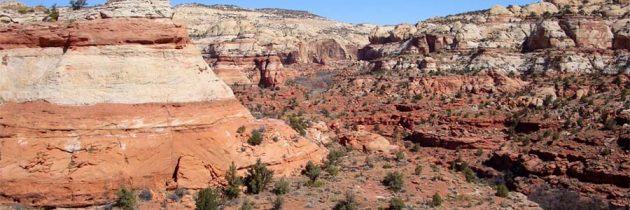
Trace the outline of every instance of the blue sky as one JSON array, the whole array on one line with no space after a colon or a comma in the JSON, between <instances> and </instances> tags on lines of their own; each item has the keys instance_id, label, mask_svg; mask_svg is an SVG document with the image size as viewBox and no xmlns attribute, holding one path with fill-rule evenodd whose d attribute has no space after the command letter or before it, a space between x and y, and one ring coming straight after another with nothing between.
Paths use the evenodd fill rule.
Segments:
<instances>
[{"instance_id":1,"label":"blue sky","mask_svg":"<svg viewBox=\"0 0 630 210\"><path fill-rule=\"evenodd\" d=\"M194 2L206 4L232 4L247 8L278 8L304 10L309 11L315 14L336 20L352 23L398 24L399 23L415 23L430 17L441 16L475 10L486 9L494 5L499 4L507 6L512 4L519 5L537 2L540 0L170 0L174 5L182 3L189 3ZM67 5L70 0L20 0L30 5L36 5L40 4L49 6L56 3L59 5ZM104 3L107 0L87 0L91 5Z\"/></svg>"}]
</instances>

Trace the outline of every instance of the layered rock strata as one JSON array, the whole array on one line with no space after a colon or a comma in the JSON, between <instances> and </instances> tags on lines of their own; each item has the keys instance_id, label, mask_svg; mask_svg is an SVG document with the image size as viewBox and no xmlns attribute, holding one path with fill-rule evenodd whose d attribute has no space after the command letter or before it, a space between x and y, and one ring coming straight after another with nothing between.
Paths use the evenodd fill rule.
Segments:
<instances>
[{"instance_id":1,"label":"layered rock strata","mask_svg":"<svg viewBox=\"0 0 630 210\"><path fill-rule=\"evenodd\" d=\"M234 6L224 5L214 5L186 4L175 7L174 19L186 23L191 37L193 37L193 42L202 48L206 48L208 45L233 42L238 39L249 38L257 41L255 45L278 55L286 63L323 63L337 60L356 59L357 49L369 43L367 35L374 25L354 25L332 21L307 12L277 9L246 9Z\"/></svg>"},{"instance_id":2,"label":"layered rock strata","mask_svg":"<svg viewBox=\"0 0 630 210\"><path fill-rule=\"evenodd\" d=\"M393 27L383 27L373 30L370 36L371 44L360 50L359 55L361 59L372 61L374 69L406 69L425 68L431 63L431 70L453 72L476 72L494 70L506 73L524 74L533 72L588 73L599 72L609 74L626 73L630 72L627 63L630 57L627 44L628 19L626 17L630 10L630 5L621 2L590 1L557 3L553 1L533 4L523 7L514 6L508 7L496 6L488 10L432 19L413 25L404 24Z\"/></svg>"},{"instance_id":3,"label":"layered rock strata","mask_svg":"<svg viewBox=\"0 0 630 210\"><path fill-rule=\"evenodd\" d=\"M324 155L325 149L302 137L281 121L273 120L256 120L234 97L230 88L212 72L195 46L191 44L184 27L168 19L114 18L69 23L44 23L29 25L11 25L0 28L0 184L0 204L19 203L30 206L57 207L76 207L107 203L114 199L116 190L122 187L156 189L192 188L196 189L222 183L222 177L230 163L235 163L241 171L260 159L279 175L295 173L308 160L319 161ZM254 129L263 132L263 143L257 147L245 143ZM236 132L241 127L245 128L245 132Z\"/></svg>"}]
</instances>

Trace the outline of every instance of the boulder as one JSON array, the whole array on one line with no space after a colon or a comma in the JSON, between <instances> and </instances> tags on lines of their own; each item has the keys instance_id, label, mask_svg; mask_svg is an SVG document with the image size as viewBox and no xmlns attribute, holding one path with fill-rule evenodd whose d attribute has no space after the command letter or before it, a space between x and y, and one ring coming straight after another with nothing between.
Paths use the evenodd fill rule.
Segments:
<instances>
[{"instance_id":1,"label":"boulder","mask_svg":"<svg viewBox=\"0 0 630 210\"><path fill-rule=\"evenodd\" d=\"M390 143L387 139L380 135L372 133L365 131L356 131L344 135L340 138L341 144L356 150L360 150L367 153L392 153L398 150L399 148L398 146L392 145Z\"/></svg>"},{"instance_id":2,"label":"boulder","mask_svg":"<svg viewBox=\"0 0 630 210\"><path fill-rule=\"evenodd\" d=\"M541 49L556 48L564 49L569 48L575 47L576 45L573 39L569 38L562 28L560 27L559 22L551 20L546 20L536 25L534 30L528 38L526 44L526 49L531 50Z\"/></svg>"}]
</instances>

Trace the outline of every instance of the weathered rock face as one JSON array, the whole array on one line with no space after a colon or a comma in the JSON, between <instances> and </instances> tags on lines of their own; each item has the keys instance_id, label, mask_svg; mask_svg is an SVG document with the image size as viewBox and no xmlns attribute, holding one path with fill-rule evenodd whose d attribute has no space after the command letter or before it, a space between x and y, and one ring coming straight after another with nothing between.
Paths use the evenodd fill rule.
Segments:
<instances>
[{"instance_id":1,"label":"weathered rock face","mask_svg":"<svg viewBox=\"0 0 630 210\"><path fill-rule=\"evenodd\" d=\"M369 38L371 43L359 51L359 58L373 63L374 69L392 66L402 58L406 60L417 60L421 65L425 57L431 57L435 62L435 70L449 72L482 72L491 70L502 73L559 72L586 73L599 72L609 74L625 73L628 69L621 64L627 58L629 22L621 15L607 14L612 12L627 14L630 8L627 4L607 1L563 1L557 4L553 1L528 5L524 7L512 6L508 8L497 6L489 10L431 19L416 24L415 29L410 29L410 25L404 24L392 27L381 27L373 30Z\"/></svg>"},{"instance_id":2,"label":"weathered rock face","mask_svg":"<svg viewBox=\"0 0 630 210\"><path fill-rule=\"evenodd\" d=\"M537 25L535 29L527 40L527 49L531 50L552 48L561 49L571 48L576 46L574 40L569 37L560 26L557 21L544 21Z\"/></svg>"},{"instance_id":3,"label":"weathered rock face","mask_svg":"<svg viewBox=\"0 0 630 210\"><path fill-rule=\"evenodd\" d=\"M283 122L275 120L255 120L246 108L235 99L230 88L211 71L195 46L190 44L185 28L166 19L151 20L139 18L127 19L114 18L89 21L77 21L69 25L59 24L12 25L0 28L0 123L0 155L0 204L22 203L33 206L85 206L109 202L114 199L116 190L122 187L158 189L173 188L200 188L220 183L229 164L234 162L242 171L259 158L278 174L290 174L296 172L309 160L320 161L326 151L309 140L301 137ZM252 147L245 142L253 129L263 129L263 144ZM235 132L241 125L247 129L243 134Z\"/></svg>"},{"instance_id":4,"label":"weathered rock face","mask_svg":"<svg viewBox=\"0 0 630 210\"><path fill-rule=\"evenodd\" d=\"M283 61L303 63L319 63L323 60L328 61L343 59L356 58L356 49L368 43L368 32L376 26L366 25L354 25L332 21L306 12L275 9L266 9L252 10L231 6L220 5L210 6L194 4L180 5L175 8L174 20L186 23L189 33L195 44L203 48L209 45L236 41L234 40L245 37L255 39L258 46L281 57Z\"/></svg>"},{"instance_id":5,"label":"weathered rock face","mask_svg":"<svg viewBox=\"0 0 630 210\"><path fill-rule=\"evenodd\" d=\"M580 48L593 49L608 49L612 48L613 35L611 30L609 26L603 21L582 20L578 19L569 19L563 20L560 23L569 36L575 41L576 47Z\"/></svg>"}]
</instances>

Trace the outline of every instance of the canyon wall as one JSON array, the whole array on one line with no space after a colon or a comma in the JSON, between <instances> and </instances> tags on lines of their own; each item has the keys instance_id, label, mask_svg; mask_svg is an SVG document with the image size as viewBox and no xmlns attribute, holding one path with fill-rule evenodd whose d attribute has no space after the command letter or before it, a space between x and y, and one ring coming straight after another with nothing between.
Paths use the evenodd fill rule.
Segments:
<instances>
[{"instance_id":1,"label":"canyon wall","mask_svg":"<svg viewBox=\"0 0 630 210\"><path fill-rule=\"evenodd\" d=\"M463 72L476 72L495 71L507 74L511 72L517 74L556 72L566 73L570 72L587 73L600 72L608 74L630 73L627 63L630 59L628 52L626 36L629 27L627 18L630 8L629 4L601 1L561 1L536 3L524 6L512 6L508 7L496 6L491 9L431 19L412 25L404 24L393 27L381 27L372 31L370 37L371 44L360 50L360 59L371 61L374 69L400 69L415 68L428 71Z\"/></svg>"},{"instance_id":2,"label":"canyon wall","mask_svg":"<svg viewBox=\"0 0 630 210\"><path fill-rule=\"evenodd\" d=\"M270 119L255 119L250 113L234 96L229 86L219 79L203 59L197 47L191 43L185 27L167 18L156 18L143 13L138 15L101 17L93 20L87 16L68 22L16 24L12 23L0 27L0 193L0 204L20 203L24 205L47 207L80 207L107 203L115 199L116 190L122 187L162 190L180 188L196 189L223 184L222 176L233 162L241 173L259 158L280 176L296 173L308 160L321 161L326 151L297 133L282 121ZM102 7L109 11L133 11L134 1L111 1ZM246 143L253 130L262 131L263 143L255 147Z\"/></svg>"}]
</instances>

